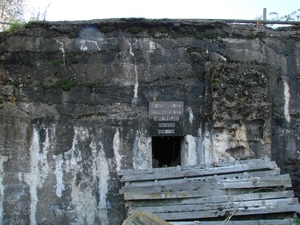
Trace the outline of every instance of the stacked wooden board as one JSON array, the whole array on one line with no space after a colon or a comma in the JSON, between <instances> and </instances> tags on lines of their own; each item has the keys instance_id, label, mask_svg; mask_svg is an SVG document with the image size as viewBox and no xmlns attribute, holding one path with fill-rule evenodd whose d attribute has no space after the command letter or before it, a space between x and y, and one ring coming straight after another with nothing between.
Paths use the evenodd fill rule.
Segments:
<instances>
[{"instance_id":1,"label":"stacked wooden board","mask_svg":"<svg viewBox=\"0 0 300 225\"><path fill-rule=\"evenodd\" d=\"M207 219L220 218L230 218L239 217L239 219L251 215L268 215L273 214L275 215L287 213L291 214L300 212L300 205L297 198L294 198L291 181L289 175L281 175L276 163L265 158L241 161L237 161L230 163L221 163L209 165L201 165L186 167L181 167L157 168L141 170L126 170L118 172L125 185L120 189L120 193L124 195L129 215L133 214L136 211L143 211L150 212L167 221L178 221L197 220L202 221Z\"/></svg>"}]
</instances>

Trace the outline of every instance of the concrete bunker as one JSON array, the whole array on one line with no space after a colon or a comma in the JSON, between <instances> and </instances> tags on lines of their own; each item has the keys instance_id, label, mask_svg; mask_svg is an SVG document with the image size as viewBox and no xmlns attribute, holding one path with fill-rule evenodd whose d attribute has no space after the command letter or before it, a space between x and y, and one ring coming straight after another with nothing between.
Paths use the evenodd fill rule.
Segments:
<instances>
[{"instance_id":1,"label":"concrete bunker","mask_svg":"<svg viewBox=\"0 0 300 225\"><path fill-rule=\"evenodd\" d=\"M120 170L133 170L133 173L159 171L158 175L167 176L186 168L203 164L211 166L217 171L224 172L216 164L239 159L260 158L266 155L277 161L282 173L291 173L297 195L299 196L298 176L299 164L299 102L297 98L299 90L299 53L299 29L277 30L234 23L178 20L114 19L76 22L36 22L26 25L26 29L13 33L3 34L1 41L0 108L2 126L0 134L1 151L0 160L2 196L0 203L3 209L0 214L2 223L7 224L47 224L52 223L65 224L67 217L70 223L93 224L121 224L126 214L125 202L119 192L120 184L118 174ZM168 143L167 139L176 139L176 150L180 159L180 166L152 169L152 152L156 156L155 142L163 146L165 140L172 148L166 153L172 153L174 142ZM162 155L168 166L172 154ZM166 194L163 189L156 197ZM168 184L173 177L165 179ZM154 104L148 108L149 100ZM155 184L157 177L149 183ZM185 103L182 108L178 101ZM208 195L213 197L210 189ZM174 188L182 188L177 184Z\"/></svg>"}]
</instances>

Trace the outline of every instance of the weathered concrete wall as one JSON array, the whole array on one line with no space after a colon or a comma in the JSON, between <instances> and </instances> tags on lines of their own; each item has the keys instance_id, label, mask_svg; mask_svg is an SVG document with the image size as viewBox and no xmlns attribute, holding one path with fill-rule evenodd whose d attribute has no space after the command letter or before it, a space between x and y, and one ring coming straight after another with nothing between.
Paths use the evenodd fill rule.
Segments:
<instances>
[{"instance_id":1,"label":"weathered concrete wall","mask_svg":"<svg viewBox=\"0 0 300 225\"><path fill-rule=\"evenodd\" d=\"M123 197L117 193L121 185L116 172L121 169L139 169L152 167L152 140L149 134L148 103L152 101L184 101L184 137L181 144L181 165L190 165L268 156L277 161L283 172L289 172L293 178L294 187L299 193L300 109L299 105L300 85L299 30L295 28L272 30L263 26L168 20L121 19L82 22L32 23L24 30L9 34L1 33L0 84L0 155L0 224L45 223L68 224L120 224L126 218Z\"/></svg>"}]
</instances>

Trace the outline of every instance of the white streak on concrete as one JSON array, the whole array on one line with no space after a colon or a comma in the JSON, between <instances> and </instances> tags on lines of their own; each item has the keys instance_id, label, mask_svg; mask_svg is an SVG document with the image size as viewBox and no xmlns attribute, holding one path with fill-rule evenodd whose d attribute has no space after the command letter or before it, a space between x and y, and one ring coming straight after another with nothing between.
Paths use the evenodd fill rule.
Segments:
<instances>
[{"instance_id":1,"label":"white streak on concrete","mask_svg":"<svg viewBox=\"0 0 300 225\"><path fill-rule=\"evenodd\" d=\"M284 79L283 81L284 87L284 101L285 99L284 108L284 112L285 118L288 123L290 123L290 118L291 120L289 112L290 95L289 86L287 80Z\"/></svg>"},{"instance_id":2,"label":"white streak on concrete","mask_svg":"<svg viewBox=\"0 0 300 225\"><path fill-rule=\"evenodd\" d=\"M165 54L164 48L163 48L161 44L156 44L157 49L160 49L161 51L161 55L164 56Z\"/></svg>"},{"instance_id":3,"label":"white streak on concrete","mask_svg":"<svg viewBox=\"0 0 300 225\"><path fill-rule=\"evenodd\" d=\"M109 224L108 221L108 215L107 204L106 200L108 191L108 182L110 178L109 175L109 168L107 160L105 154L103 145L100 141L99 143L99 147L100 147L98 154L96 156L96 151L97 150L93 151L94 158L94 162L93 169L94 177L98 177L98 185L99 197L98 201L99 203L97 207L98 207L98 212L101 222L101 224Z\"/></svg>"},{"instance_id":4,"label":"white streak on concrete","mask_svg":"<svg viewBox=\"0 0 300 225\"><path fill-rule=\"evenodd\" d=\"M94 176L92 181L86 180L87 177L83 176L84 170L83 164L86 163L85 168L90 167L89 170L93 172L92 163L88 163L87 159L83 161L82 157L80 153L83 149L81 149L81 143L88 142L90 137L88 129L83 127L74 127L74 131L73 144L71 149L66 153L64 153L64 157L67 162L66 166L71 167L67 170L72 174L73 178L72 191L71 195L72 199L72 204L74 205L77 216L77 224L84 224L91 225L95 224L95 219L97 204L97 200L94 194L94 191L96 179L95 180ZM92 152L95 152L95 145L93 141L89 146ZM92 157L91 155L91 160L95 160Z\"/></svg>"},{"instance_id":5,"label":"white streak on concrete","mask_svg":"<svg viewBox=\"0 0 300 225\"><path fill-rule=\"evenodd\" d=\"M65 188L63 182L63 176L62 165L63 161L62 156L61 154L58 155L53 157L55 161L55 169L54 173L56 176L56 195L60 198L62 195L62 191L66 189Z\"/></svg>"},{"instance_id":6,"label":"white streak on concrete","mask_svg":"<svg viewBox=\"0 0 300 225\"><path fill-rule=\"evenodd\" d=\"M30 223L31 225L35 225L36 223L35 214L36 216L36 208L38 200L37 191L37 187L39 186L40 180L39 169L38 165L39 161L39 150L40 152L39 136L37 131L34 127L31 143L30 150L29 148L30 154L30 173L24 174L24 179L27 184L28 184L30 193L30 201L31 199L30 206L30 216L29 214L30 219Z\"/></svg>"},{"instance_id":7,"label":"white streak on concrete","mask_svg":"<svg viewBox=\"0 0 300 225\"><path fill-rule=\"evenodd\" d=\"M138 80L138 73L136 63L135 64L134 68L135 74L135 78L134 93L134 100L136 101L138 97L138 89L139 85Z\"/></svg>"},{"instance_id":8,"label":"white streak on concrete","mask_svg":"<svg viewBox=\"0 0 300 225\"><path fill-rule=\"evenodd\" d=\"M88 50L88 46L87 48L85 40L81 40L80 42L81 46L80 44L80 50L83 51L87 51Z\"/></svg>"},{"instance_id":9,"label":"white streak on concrete","mask_svg":"<svg viewBox=\"0 0 300 225\"><path fill-rule=\"evenodd\" d=\"M202 144L203 152L204 163L212 163L213 161L213 147L211 137L211 135L209 131L205 131L204 134L204 139Z\"/></svg>"},{"instance_id":10,"label":"white streak on concrete","mask_svg":"<svg viewBox=\"0 0 300 225\"><path fill-rule=\"evenodd\" d=\"M8 161L8 157L6 156L4 156L0 155L0 225L4 224L3 223L3 207L4 197L4 193L5 187L3 185L4 170L3 169L3 163Z\"/></svg>"},{"instance_id":11,"label":"white streak on concrete","mask_svg":"<svg viewBox=\"0 0 300 225\"><path fill-rule=\"evenodd\" d=\"M40 46L40 42L42 38L43 37L40 37L36 38L35 42L35 46L36 50L38 50Z\"/></svg>"},{"instance_id":12,"label":"white streak on concrete","mask_svg":"<svg viewBox=\"0 0 300 225\"><path fill-rule=\"evenodd\" d=\"M264 45L262 45L262 52L261 57L261 61L262 63L265 53Z\"/></svg>"},{"instance_id":13,"label":"white streak on concrete","mask_svg":"<svg viewBox=\"0 0 300 225\"><path fill-rule=\"evenodd\" d=\"M149 41L149 52L152 52L150 53L154 52L155 49L156 51L156 47L155 42L151 41Z\"/></svg>"},{"instance_id":14,"label":"white streak on concrete","mask_svg":"<svg viewBox=\"0 0 300 225\"><path fill-rule=\"evenodd\" d=\"M62 52L63 56L63 62L65 66L65 54L64 43L63 42L56 39L55 39L58 44L59 42L60 46L59 50Z\"/></svg>"},{"instance_id":15,"label":"white streak on concrete","mask_svg":"<svg viewBox=\"0 0 300 225\"><path fill-rule=\"evenodd\" d=\"M81 127L76 127L74 128L75 138L76 138L80 141L84 141L83 142L87 140L89 137L89 133L87 128Z\"/></svg>"},{"instance_id":16,"label":"white streak on concrete","mask_svg":"<svg viewBox=\"0 0 300 225\"><path fill-rule=\"evenodd\" d=\"M77 163L82 161L82 158L81 151L78 151L77 147L78 145L79 140L80 141L84 142L89 136L88 130L86 128L74 126L74 135L73 137L72 146L70 150L64 153L64 157L65 165L66 172L70 172L74 170L75 167L76 169Z\"/></svg>"},{"instance_id":17,"label":"white streak on concrete","mask_svg":"<svg viewBox=\"0 0 300 225\"><path fill-rule=\"evenodd\" d=\"M77 216L77 220L76 224L81 224L94 225L96 217L101 220L101 224L109 225L108 220L107 199L109 176L109 164L106 159L103 145L100 141L98 145L95 142L94 137L90 135L87 128L79 127L74 127L74 134L72 147L68 152L64 153L63 157L65 164L66 171L73 176L72 191L71 195L72 199L72 203L75 207L74 210ZM92 153L89 159L83 160L81 154L80 155L82 143L87 143L85 142L90 141L89 147ZM83 176L83 169L88 169L91 173L90 177ZM96 188L99 195L99 199L97 199L95 188Z\"/></svg>"},{"instance_id":18,"label":"white streak on concrete","mask_svg":"<svg viewBox=\"0 0 300 225\"><path fill-rule=\"evenodd\" d=\"M22 172L18 172L17 175L18 175L18 179L20 182L23 181L23 176Z\"/></svg>"},{"instance_id":19,"label":"white streak on concrete","mask_svg":"<svg viewBox=\"0 0 300 225\"><path fill-rule=\"evenodd\" d=\"M198 136L197 145L197 164L202 164L204 163L204 159L203 144L202 146L203 142L204 139L202 135L201 125L199 129L198 127L198 133L197 138Z\"/></svg>"},{"instance_id":20,"label":"white streak on concrete","mask_svg":"<svg viewBox=\"0 0 300 225\"><path fill-rule=\"evenodd\" d=\"M136 131L136 135L133 150L133 168L136 169L141 169L152 168L152 142L151 137L147 137L141 132L140 131Z\"/></svg>"},{"instance_id":21,"label":"white streak on concrete","mask_svg":"<svg viewBox=\"0 0 300 225\"><path fill-rule=\"evenodd\" d=\"M75 184L75 180L74 180L72 188L72 194L71 192L72 200L73 205L74 203L76 213L77 215L77 224L79 224L94 225L95 215L95 211L97 203L96 200L95 196L92 195L93 191L91 186L89 186L82 190L79 186Z\"/></svg>"},{"instance_id":22,"label":"white streak on concrete","mask_svg":"<svg viewBox=\"0 0 300 225\"><path fill-rule=\"evenodd\" d=\"M239 39L227 38L225 38L221 40L225 40L223 41L231 43L243 44L247 42L249 40Z\"/></svg>"},{"instance_id":23,"label":"white streak on concrete","mask_svg":"<svg viewBox=\"0 0 300 225\"><path fill-rule=\"evenodd\" d=\"M76 147L75 147L77 144L77 140L74 135L72 145L72 148L70 150L64 153L64 158L66 172L70 172L76 167L78 159L80 159L81 155L81 154L79 151L77 156L75 156Z\"/></svg>"},{"instance_id":24,"label":"white streak on concrete","mask_svg":"<svg viewBox=\"0 0 300 225\"><path fill-rule=\"evenodd\" d=\"M80 49L81 51L85 51L89 50L86 44L87 43L91 43L95 45L99 52L101 49L99 46L97 41L91 40L80 40Z\"/></svg>"},{"instance_id":25,"label":"white streak on concrete","mask_svg":"<svg viewBox=\"0 0 300 225\"><path fill-rule=\"evenodd\" d=\"M30 223L34 225L36 222L35 218L36 214L36 209L38 201L37 190L38 187L42 188L44 182L47 177L50 170L47 157L50 146L49 135L49 128L45 128L45 140L42 145L42 151L40 154L40 139L38 131L35 127L33 131L31 143L29 151L30 153L30 172L25 174L24 175L24 181L28 184L29 188L31 201L30 206ZM23 180L22 179L19 174L19 180Z\"/></svg>"},{"instance_id":26,"label":"white streak on concrete","mask_svg":"<svg viewBox=\"0 0 300 225\"><path fill-rule=\"evenodd\" d=\"M190 124L192 124L194 119L194 115L193 114L192 109L193 108L189 107L187 109L189 113L189 120Z\"/></svg>"},{"instance_id":27,"label":"white streak on concrete","mask_svg":"<svg viewBox=\"0 0 300 225\"><path fill-rule=\"evenodd\" d=\"M122 157L119 152L120 148L120 134L118 129L117 129L113 139L113 145L114 155L116 162L116 168L118 172L121 168L121 163Z\"/></svg>"},{"instance_id":28,"label":"white streak on concrete","mask_svg":"<svg viewBox=\"0 0 300 225\"><path fill-rule=\"evenodd\" d=\"M138 89L139 85L138 80L137 62L135 55L132 50L132 46L130 42L129 43L129 52L131 56L133 56L135 62L134 66L135 78L134 93L133 101L134 105L137 101L138 97Z\"/></svg>"},{"instance_id":29,"label":"white streak on concrete","mask_svg":"<svg viewBox=\"0 0 300 225\"><path fill-rule=\"evenodd\" d=\"M181 165L184 166L189 166L196 165L197 163L197 149L196 145L197 141L197 138L192 136L193 135L186 135L182 143L181 152Z\"/></svg>"},{"instance_id":30,"label":"white streak on concrete","mask_svg":"<svg viewBox=\"0 0 300 225\"><path fill-rule=\"evenodd\" d=\"M48 173L50 169L48 164L48 160L47 158L50 145L49 140L49 130L50 129L46 128L45 133L46 133L45 140L43 143L42 153L39 154L39 164L40 178L40 182L39 187L41 188L44 182L48 175Z\"/></svg>"},{"instance_id":31,"label":"white streak on concrete","mask_svg":"<svg viewBox=\"0 0 300 225\"><path fill-rule=\"evenodd\" d=\"M129 52L131 56L132 54L133 58L135 56L132 50L132 46L130 42L129 43Z\"/></svg>"}]
</instances>

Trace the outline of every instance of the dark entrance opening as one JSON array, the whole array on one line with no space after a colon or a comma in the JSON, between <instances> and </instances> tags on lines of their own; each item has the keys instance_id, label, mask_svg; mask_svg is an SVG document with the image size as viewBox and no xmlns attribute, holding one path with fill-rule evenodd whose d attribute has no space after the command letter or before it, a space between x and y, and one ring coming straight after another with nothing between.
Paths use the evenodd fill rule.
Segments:
<instances>
[{"instance_id":1,"label":"dark entrance opening","mask_svg":"<svg viewBox=\"0 0 300 225\"><path fill-rule=\"evenodd\" d=\"M152 137L152 150L153 160L152 164L153 168L158 167L167 167L176 166L181 164L181 157L180 153L181 147L181 143L182 137L174 136L160 136L156 137Z\"/></svg>"}]
</instances>

